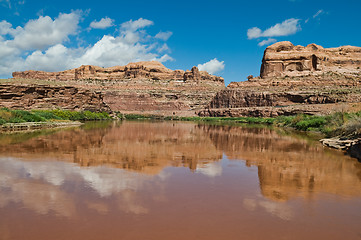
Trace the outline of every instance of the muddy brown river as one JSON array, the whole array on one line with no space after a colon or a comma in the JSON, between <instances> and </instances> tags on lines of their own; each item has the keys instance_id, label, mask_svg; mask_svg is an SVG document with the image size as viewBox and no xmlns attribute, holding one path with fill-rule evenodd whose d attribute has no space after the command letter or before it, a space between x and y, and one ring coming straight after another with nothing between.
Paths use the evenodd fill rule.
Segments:
<instances>
[{"instance_id":1,"label":"muddy brown river","mask_svg":"<svg viewBox=\"0 0 361 240\"><path fill-rule=\"evenodd\" d=\"M339 151L325 148L317 142L305 137L265 128L253 127L209 125L183 122L126 122L88 123L79 128L59 129L36 132L0 135L0 240L30 240L127 239L152 240L204 239L208 240L261 239L361 239L361 163Z\"/></svg>"}]
</instances>

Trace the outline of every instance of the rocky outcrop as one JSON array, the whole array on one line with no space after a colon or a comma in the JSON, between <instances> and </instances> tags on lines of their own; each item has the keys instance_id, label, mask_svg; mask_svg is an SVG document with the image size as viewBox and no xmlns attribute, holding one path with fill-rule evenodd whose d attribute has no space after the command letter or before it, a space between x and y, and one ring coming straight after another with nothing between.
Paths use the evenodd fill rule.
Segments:
<instances>
[{"instance_id":1,"label":"rocky outcrop","mask_svg":"<svg viewBox=\"0 0 361 240\"><path fill-rule=\"evenodd\" d=\"M360 73L361 63L361 48L352 46L344 46L336 48L324 48L321 46L314 44L310 44L305 47L301 46L294 46L291 42L285 41L283 42L279 42L267 47L264 53L260 74L261 78L291 76L297 76L316 75L328 72L335 72L345 74L349 74Z\"/></svg>"},{"instance_id":2,"label":"rocky outcrop","mask_svg":"<svg viewBox=\"0 0 361 240\"><path fill-rule=\"evenodd\" d=\"M99 66L84 65L78 68L73 69L60 72L55 72L33 71L34 70L13 73L13 77L17 79L30 79L53 80L65 81L76 80L92 80L111 81L115 80L138 79L166 81L170 80L175 81L188 82L193 81L200 82L198 81L209 82L216 85L223 86L225 82L223 78L211 75L204 71L199 71L197 67L193 67L191 71L175 70L174 71L167 68L159 62L153 61L148 62L142 62L130 63L125 66L118 66L106 68L98 67Z\"/></svg>"},{"instance_id":3,"label":"rocky outcrop","mask_svg":"<svg viewBox=\"0 0 361 240\"><path fill-rule=\"evenodd\" d=\"M334 87L321 86L305 87L307 86L289 88L283 87L275 87L261 88L245 86L237 83L236 87L228 86L226 90L221 90L211 101L206 109L198 112L199 116L229 116L233 117L242 116L267 117L274 117L282 115L293 115L303 113L313 115L325 115L340 111L361 111L361 87Z\"/></svg>"},{"instance_id":4,"label":"rocky outcrop","mask_svg":"<svg viewBox=\"0 0 361 240\"><path fill-rule=\"evenodd\" d=\"M195 67L188 71L178 70L171 70L165 67L159 62L151 61L153 62L145 62L131 63L125 66L119 66L107 68L103 68L94 66L82 66L78 68L56 73L37 71L13 72L14 82L25 82L28 84L40 83L53 85L58 84L86 89L100 93L103 97L104 102L114 111L120 111L124 113L150 114L163 115L181 115L185 116L194 115L196 111L204 108L215 95L220 90L225 88L223 78L211 75L204 71L200 71Z\"/></svg>"},{"instance_id":5,"label":"rocky outcrop","mask_svg":"<svg viewBox=\"0 0 361 240\"><path fill-rule=\"evenodd\" d=\"M349 139L347 138L335 137L333 138L321 139L320 142L325 146L329 147L346 151L349 155L356 158L360 161L361 161L361 137Z\"/></svg>"},{"instance_id":6,"label":"rocky outcrop","mask_svg":"<svg viewBox=\"0 0 361 240\"><path fill-rule=\"evenodd\" d=\"M25 109L29 110L34 109L54 109L59 108L67 110L74 110L79 111L83 110L96 111L96 112L100 111L111 112L110 108L104 103L102 93L74 87L49 86L35 85L16 85L0 84L0 107L5 107L15 109Z\"/></svg>"},{"instance_id":7,"label":"rocky outcrop","mask_svg":"<svg viewBox=\"0 0 361 240\"><path fill-rule=\"evenodd\" d=\"M296 46L289 42L281 42L269 46L265 51L261 71L261 77L249 76L248 80L243 82L231 82L226 89L222 90L211 100L206 109L198 112L199 116L244 116L273 117L281 115L292 115L300 113L313 114L329 114L333 112L349 110L361 111L361 71L359 67L361 63L361 48L349 46L331 49L325 49L312 43L306 47ZM301 66L295 69L291 66Z\"/></svg>"}]
</instances>

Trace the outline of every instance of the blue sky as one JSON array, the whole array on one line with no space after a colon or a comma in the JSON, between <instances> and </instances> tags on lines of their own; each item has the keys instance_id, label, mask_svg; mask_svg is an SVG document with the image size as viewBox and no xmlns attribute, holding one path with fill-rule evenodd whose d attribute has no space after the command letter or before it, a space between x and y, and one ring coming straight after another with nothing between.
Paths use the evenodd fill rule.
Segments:
<instances>
[{"instance_id":1,"label":"blue sky","mask_svg":"<svg viewBox=\"0 0 361 240\"><path fill-rule=\"evenodd\" d=\"M58 71L79 66L83 64L91 64L106 67L125 64L129 62L143 60L159 60L167 67L173 69L191 69L193 65L225 78L226 85L232 81L244 81L248 75L258 76L264 49L275 41L290 41L296 45L318 44L324 47L336 47L344 45L361 46L361 0L341 1L278 0L270 1L212 1L186 1L141 1L80 1L0 0L0 77L5 78L11 77L11 71L30 70Z\"/></svg>"}]
</instances>

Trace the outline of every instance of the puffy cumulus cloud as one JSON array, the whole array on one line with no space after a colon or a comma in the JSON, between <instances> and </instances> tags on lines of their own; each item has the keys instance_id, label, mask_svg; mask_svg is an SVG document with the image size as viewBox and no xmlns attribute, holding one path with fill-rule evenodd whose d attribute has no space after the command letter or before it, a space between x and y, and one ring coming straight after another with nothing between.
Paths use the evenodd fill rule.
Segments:
<instances>
[{"instance_id":1,"label":"puffy cumulus cloud","mask_svg":"<svg viewBox=\"0 0 361 240\"><path fill-rule=\"evenodd\" d=\"M71 13L67 14L61 13L54 21L48 16L41 16L37 19L28 21L23 28L18 26L13 32L14 39L8 42L9 45L16 48L24 50L43 50L50 46L61 43L68 40L69 35L75 35L77 32L79 22L81 15L81 11L75 11Z\"/></svg>"},{"instance_id":2,"label":"puffy cumulus cloud","mask_svg":"<svg viewBox=\"0 0 361 240\"><path fill-rule=\"evenodd\" d=\"M257 27L254 27L250 29L248 29L247 34L248 39L253 39L263 37L267 37L286 36L291 35L301 30L301 27L299 23L300 19L291 18L286 20L281 23L277 23L277 24L263 31Z\"/></svg>"},{"instance_id":3,"label":"puffy cumulus cloud","mask_svg":"<svg viewBox=\"0 0 361 240\"><path fill-rule=\"evenodd\" d=\"M156 37L154 38L160 39L166 41L171 37L173 33L169 31L165 32L161 32L163 31L160 32L154 36Z\"/></svg>"},{"instance_id":4,"label":"puffy cumulus cloud","mask_svg":"<svg viewBox=\"0 0 361 240\"><path fill-rule=\"evenodd\" d=\"M127 36L114 37L106 35L94 45L85 50L84 54L76 60L76 65L88 64L93 65L101 66L105 66L124 65L130 62L142 61L159 60L156 53L152 53L148 45L142 44L138 42L133 43L128 41L129 40Z\"/></svg>"},{"instance_id":5,"label":"puffy cumulus cloud","mask_svg":"<svg viewBox=\"0 0 361 240\"><path fill-rule=\"evenodd\" d=\"M259 47L260 46L268 45L277 41L277 40L273 38L269 38L267 39L266 39L258 43Z\"/></svg>"},{"instance_id":6,"label":"puffy cumulus cloud","mask_svg":"<svg viewBox=\"0 0 361 240\"><path fill-rule=\"evenodd\" d=\"M102 20L97 21L95 20L90 23L90 28L99 29L105 29L114 25L114 23L113 25L114 20L107 17L105 18L100 19Z\"/></svg>"},{"instance_id":7,"label":"puffy cumulus cloud","mask_svg":"<svg viewBox=\"0 0 361 240\"><path fill-rule=\"evenodd\" d=\"M78 67L82 65L88 64L106 67L118 65L124 65L130 62L155 60L163 62L173 60L169 55L161 52L170 52L169 48L165 43L161 43L159 39L151 36L143 29L154 24L149 20L141 18L137 20L130 20L120 25L120 32L118 36L104 35L98 42L82 47L71 47L70 36L79 33L78 42L85 41L80 34L83 32L79 25L81 14L78 10L68 14L62 13L54 20L47 16L42 16L37 19L28 21L24 27L13 28L11 24L5 21L0 21L0 59L0 77L9 77L12 71L33 70L58 71ZM100 26L99 24L102 20L96 23ZM104 25L109 20L105 20Z\"/></svg>"},{"instance_id":8,"label":"puffy cumulus cloud","mask_svg":"<svg viewBox=\"0 0 361 240\"><path fill-rule=\"evenodd\" d=\"M200 71L206 71L211 74L213 74L217 72L222 71L225 67L224 61L218 61L217 58L215 58L203 64L199 64L198 67Z\"/></svg>"},{"instance_id":9,"label":"puffy cumulus cloud","mask_svg":"<svg viewBox=\"0 0 361 240\"><path fill-rule=\"evenodd\" d=\"M68 48L61 44L56 45L49 48L45 52L39 51L35 51L25 59L25 60L19 68L24 70L29 69L47 71L56 71L64 69L69 69L78 64L77 61L81 55L82 57L83 49L79 48L80 49L74 49Z\"/></svg>"},{"instance_id":10,"label":"puffy cumulus cloud","mask_svg":"<svg viewBox=\"0 0 361 240\"><path fill-rule=\"evenodd\" d=\"M14 34L16 30L12 28L12 24L8 22L5 20L4 20L0 22L0 37L1 35Z\"/></svg>"}]
</instances>

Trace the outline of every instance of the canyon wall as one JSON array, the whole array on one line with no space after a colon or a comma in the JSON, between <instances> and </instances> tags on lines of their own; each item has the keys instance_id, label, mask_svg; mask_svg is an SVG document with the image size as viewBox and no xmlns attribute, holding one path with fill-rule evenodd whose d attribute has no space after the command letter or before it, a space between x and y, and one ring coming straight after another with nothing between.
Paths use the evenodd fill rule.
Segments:
<instances>
[{"instance_id":1,"label":"canyon wall","mask_svg":"<svg viewBox=\"0 0 361 240\"><path fill-rule=\"evenodd\" d=\"M224 80L223 78L211 75L204 71L199 71L197 67L194 67L190 70L185 71L181 70L171 70L167 68L159 62L155 61L151 61L147 62L142 62L130 63L125 66L116 66L107 68L97 67L99 66L84 65L78 68L68 70L59 72L30 71L16 72L12 73L15 79L31 79L54 80L60 81L81 80L89 80L112 81L138 79L143 79L145 83L149 80L163 81L165 83L168 81L172 81L192 83L207 82L219 86L224 86Z\"/></svg>"},{"instance_id":2,"label":"canyon wall","mask_svg":"<svg viewBox=\"0 0 361 240\"><path fill-rule=\"evenodd\" d=\"M100 95L104 104L114 111L126 113L189 116L245 116L272 117L280 115L292 115L300 113L313 114L328 114L338 111L361 111L361 48L349 46L334 48L324 48L315 44L311 44L305 47L301 46L295 46L289 42L280 42L267 47L263 57L260 77L249 76L247 81L241 82L232 82L225 88L223 78L211 75L194 67L188 71L168 69L160 63L154 61L133 63L123 66L104 68L93 66L82 66L78 68L59 72L26 71L13 73L14 80L12 84L20 86L25 83L32 85L60 86L64 87L71 86L84 92ZM12 99L14 104L9 107L39 107L31 104L36 98L31 95L23 95L21 102L15 103L16 97ZM67 108L80 109L79 104L65 104ZM42 101L57 102L49 97L45 97ZM71 98L65 97L64 101Z\"/></svg>"},{"instance_id":3,"label":"canyon wall","mask_svg":"<svg viewBox=\"0 0 361 240\"><path fill-rule=\"evenodd\" d=\"M20 85L0 84L0 107L6 107L12 109L24 109L28 110L35 109L54 109L59 108L67 110L75 110L79 111L83 110L107 112L111 111L108 105L104 103L103 96L98 92L91 91L75 87L65 86L67 87L57 86L31 85Z\"/></svg>"},{"instance_id":4,"label":"canyon wall","mask_svg":"<svg viewBox=\"0 0 361 240\"><path fill-rule=\"evenodd\" d=\"M66 86L73 86L95 92L99 92L102 96L105 104L109 106L112 111L118 111L126 113L156 114L159 115L195 115L195 112L205 107L218 91L225 88L223 78L211 75L204 71L200 71L195 67L188 71L178 70L170 70L158 62L153 61L145 62L131 63L125 66L119 66L107 68L103 68L94 66L82 66L78 68L59 72L27 71L13 73L14 82L25 82L29 84L45 84L49 85L60 84Z\"/></svg>"},{"instance_id":5,"label":"canyon wall","mask_svg":"<svg viewBox=\"0 0 361 240\"><path fill-rule=\"evenodd\" d=\"M230 83L227 88L218 92L205 109L197 113L201 116L240 116L273 117L281 115L292 115L300 113L313 114L328 114L339 111L361 111L361 48L348 46L344 47L325 49L315 44L311 44L306 47L296 46L289 42L279 42L270 46L265 50L261 68L261 77L249 76L247 81Z\"/></svg>"}]
</instances>

